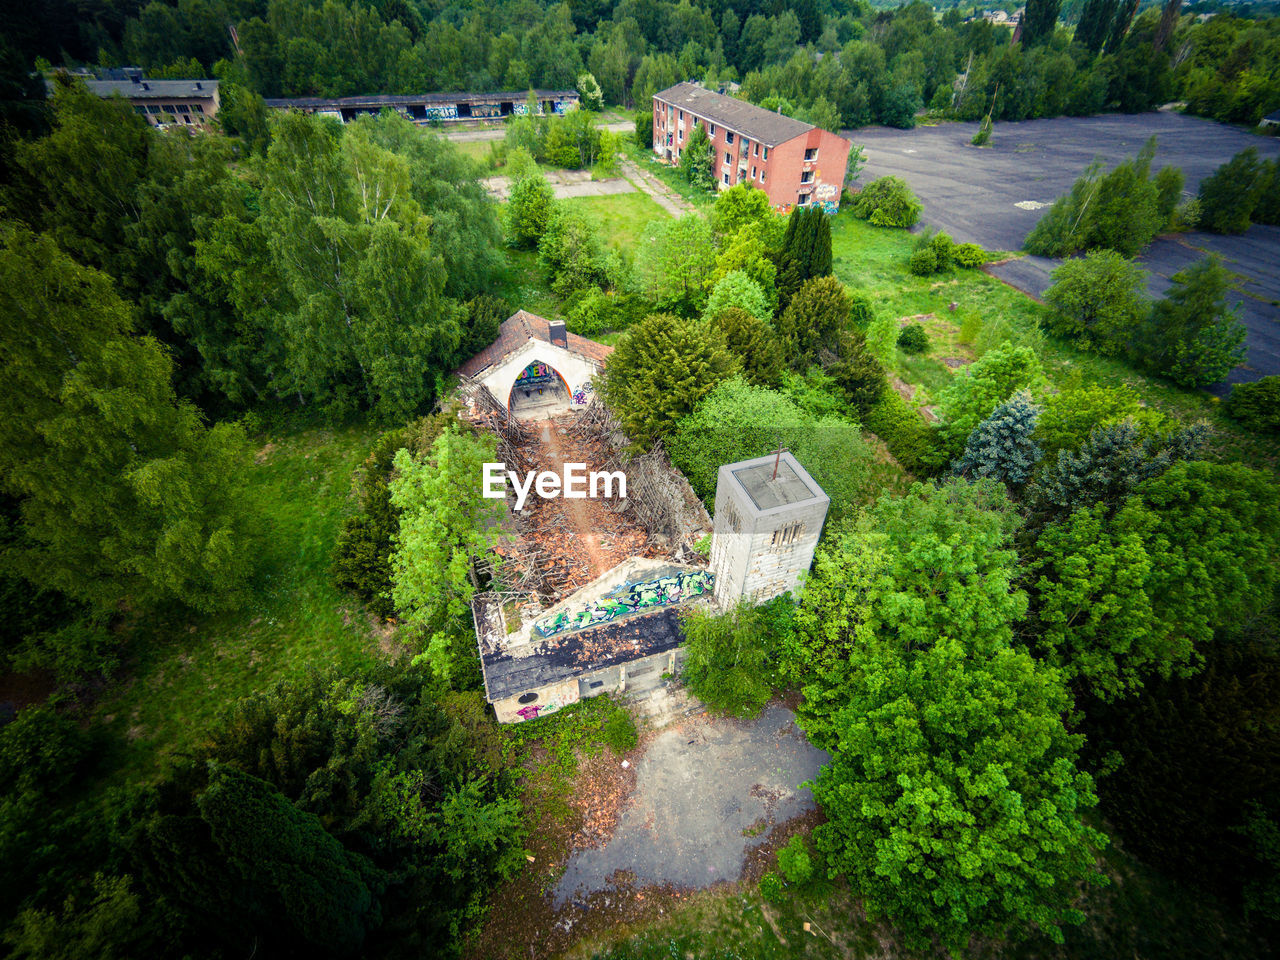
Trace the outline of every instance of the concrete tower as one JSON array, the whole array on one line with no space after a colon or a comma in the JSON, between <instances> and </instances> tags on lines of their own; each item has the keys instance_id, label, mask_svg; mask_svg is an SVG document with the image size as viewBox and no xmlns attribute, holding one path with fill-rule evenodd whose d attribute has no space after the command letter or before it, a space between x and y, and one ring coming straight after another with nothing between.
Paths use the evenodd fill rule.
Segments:
<instances>
[{"instance_id":1,"label":"concrete tower","mask_svg":"<svg viewBox=\"0 0 1280 960\"><path fill-rule=\"evenodd\" d=\"M789 591L798 596L801 577L810 567L830 502L829 498L798 461L788 451L721 466L718 473L710 563L715 579L714 600L723 609L744 598L759 604Z\"/></svg>"}]
</instances>

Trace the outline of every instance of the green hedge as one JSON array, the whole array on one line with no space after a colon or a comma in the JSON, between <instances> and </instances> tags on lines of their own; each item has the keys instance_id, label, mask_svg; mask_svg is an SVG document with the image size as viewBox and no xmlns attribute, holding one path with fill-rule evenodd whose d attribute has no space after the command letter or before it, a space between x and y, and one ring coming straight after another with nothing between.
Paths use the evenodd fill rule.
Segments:
<instances>
[{"instance_id":1,"label":"green hedge","mask_svg":"<svg viewBox=\"0 0 1280 960\"><path fill-rule=\"evenodd\" d=\"M927 465L927 457L936 444L935 430L892 389L887 389L869 410L864 420L864 426L883 440L889 450L904 468L914 473L923 475L932 472Z\"/></svg>"}]
</instances>

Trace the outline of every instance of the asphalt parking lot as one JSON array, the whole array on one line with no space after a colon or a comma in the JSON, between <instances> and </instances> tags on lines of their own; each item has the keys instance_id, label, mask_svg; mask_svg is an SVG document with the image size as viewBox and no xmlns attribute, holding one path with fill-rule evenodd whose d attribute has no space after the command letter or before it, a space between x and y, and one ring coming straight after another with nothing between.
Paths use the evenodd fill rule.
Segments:
<instances>
[{"instance_id":1,"label":"asphalt parking lot","mask_svg":"<svg viewBox=\"0 0 1280 960\"><path fill-rule=\"evenodd\" d=\"M1280 139L1260 137L1240 129L1170 111L1141 114L1048 119L996 124L989 148L969 145L978 123L952 123L906 131L869 127L843 134L865 147L866 163L860 182L892 173L905 179L924 204L923 222L950 234L959 242L976 242L991 250L1018 251L1030 230L1056 198L1066 192L1092 160L1099 157L1110 167L1135 154L1151 134L1158 136L1154 169L1173 164L1185 172L1187 193L1195 193L1200 181L1240 150L1253 144L1264 158L1280 157ZM1246 363L1228 376L1228 384L1280 373L1280 227L1255 226L1242 236L1221 236L1197 232L1157 239L1140 258L1150 273L1149 290L1155 296L1164 295L1172 275L1209 252L1218 252L1243 281L1237 297L1240 318L1248 330ZM991 268L991 272L1033 296L1041 296L1058 261L1032 256Z\"/></svg>"}]
</instances>

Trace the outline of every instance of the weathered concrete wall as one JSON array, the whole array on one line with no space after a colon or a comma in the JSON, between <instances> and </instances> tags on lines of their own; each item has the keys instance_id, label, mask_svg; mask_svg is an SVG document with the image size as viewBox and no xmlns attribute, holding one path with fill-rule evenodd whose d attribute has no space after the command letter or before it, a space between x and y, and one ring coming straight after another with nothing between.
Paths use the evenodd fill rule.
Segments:
<instances>
[{"instance_id":1,"label":"weathered concrete wall","mask_svg":"<svg viewBox=\"0 0 1280 960\"><path fill-rule=\"evenodd\" d=\"M549 685L535 691L529 691L536 696L527 702L520 702L522 698L528 698L528 694L517 695L497 702L493 704L498 721L502 723L516 723L553 713L580 700L578 679L574 678Z\"/></svg>"},{"instance_id":2,"label":"weathered concrete wall","mask_svg":"<svg viewBox=\"0 0 1280 960\"><path fill-rule=\"evenodd\" d=\"M591 398L593 390L591 382L599 369L596 364L561 347L544 341L530 340L526 345L516 350L503 361L487 372L481 381L502 404L509 404L511 390L527 366L537 360L551 366L562 378L570 394L570 407L575 408L585 407Z\"/></svg>"},{"instance_id":3,"label":"weathered concrete wall","mask_svg":"<svg viewBox=\"0 0 1280 960\"><path fill-rule=\"evenodd\" d=\"M799 596L803 576L810 568L829 505L828 498L812 499L761 511L729 473L738 463L720 467L716 493L714 527L710 562L715 578L715 601L723 610L743 599L759 604L787 592Z\"/></svg>"}]
</instances>

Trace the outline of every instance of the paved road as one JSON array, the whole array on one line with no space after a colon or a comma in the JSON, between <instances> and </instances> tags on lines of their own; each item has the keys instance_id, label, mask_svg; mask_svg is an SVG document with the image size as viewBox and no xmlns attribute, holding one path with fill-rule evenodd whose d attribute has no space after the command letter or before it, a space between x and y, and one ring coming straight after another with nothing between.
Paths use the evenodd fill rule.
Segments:
<instances>
[{"instance_id":1,"label":"paved road","mask_svg":"<svg viewBox=\"0 0 1280 960\"><path fill-rule=\"evenodd\" d=\"M1154 168L1173 163L1185 172L1187 192L1195 192L1201 180L1245 146L1255 145L1263 157L1280 157L1280 139L1260 137L1234 127L1168 111L1143 114L1051 119L996 124L990 148L975 148L969 144L977 123L955 123L904 131L877 127L844 133L865 148L867 159L861 182L892 173L904 178L924 203L923 221L951 234L958 242L973 241L991 249L1016 251L1049 205L1069 187L1093 159L1101 157L1109 167L1136 153L1151 134L1159 138ZM1245 279L1237 303L1248 332L1246 365L1229 374L1228 383L1280 373L1280 227L1255 226L1242 236L1226 237L1197 232L1156 240L1141 258L1151 272L1149 290L1158 297L1168 288L1170 276L1210 250L1222 254L1227 265ZM991 269L993 273L1034 296L1043 294L1057 260L1026 257Z\"/></svg>"},{"instance_id":2,"label":"paved road","mask_svg":"<svg viewBox=\"0 0 1280 960\"><path fill-rule=\"evenodd\" d=\"M611 840L600 848L575 851L554 891L556 907L607 887L608 878L618 870L633 872L635 887L669 884L693 889L740 876L747 847L762 842L763 833L751 838L743 833L761 821L778 824L814 807L811 791L797 786L816 775L828 756L808 743L787 708L771 704L756 721L745 723L699 716L662 732L650 745L636 766L637 784L631 805L625 810Z\"/></svg>"}]
</instances>

